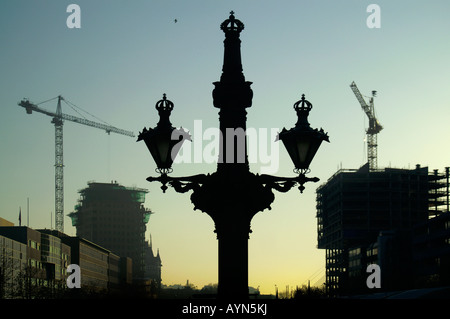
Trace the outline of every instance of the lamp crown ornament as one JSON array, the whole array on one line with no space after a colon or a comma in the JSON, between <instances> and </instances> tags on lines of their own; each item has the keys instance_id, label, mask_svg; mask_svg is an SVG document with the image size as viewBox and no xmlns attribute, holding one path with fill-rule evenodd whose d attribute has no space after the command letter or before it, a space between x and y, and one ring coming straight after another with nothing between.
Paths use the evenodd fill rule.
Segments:
<instances>
[{"instance_id":1,"label":"lamp crown ornament","mask_svg":"<svg viewBox=\"0 0 450 319\"><path fill-rule=\"evenodd\" d=\"M302 94L302 98L298 101L294 103L293 107L296 112L298 117L298 122L297 120L296 126L302 126L309 127L310 125L308 121L309 112L311 111L313 105L309 101L305 99L305 94Z\"/></svg>"},{"instance_id":2,"label":"lamp crown ornament","mask_svg":"<svg viewBox=\"0 0 450 319\"><path fill-rule=\"evenodd\" d=\"M169 118L174 107L174 105L172 101L168 100L165 93L164 92L163 97L163 98L156 103L155 107L160 117L160 121L158 122L158 126L160 127L164 127L168 129L172 129L172 125Z\"/></svg>"},{"instance_id":3,"label":"lamp crown ornament","mask_svg":"<svg viewBox=\"0 0 450 319\"><path fill-rule=\"evenodd\" d=\"M159 111L172 111L174 106L173 102L167 99L165 92L163 95L163 99L160 100L156 103L155 108Z\"/></svg>"},{"instance_id":4,"label":"lamp crown ornament","mask_svg":"<svg viewBox=\"0 0 450 319\"><path fill-rule=\"evenodd\" d=\"M244 25L240 20L236 19L234 15L234 11L231 11L230 14L229 18L224 21L220 26L221 30L222 30L226 33L231 32L235 32L239 33L244 29Z\"/></svg>"},{"instance_id":5,"label":"lamp crown ornament","mask_svg":"<svg viewBox=\"0 0 450 319\"><path fill-rule=\"evenodd\" d=\"M305 94L302 94L302 96L301 100L300 100L295 103L294 104L294 108L297 112L300 111L307 111L309 112L312 108L312 103L305 99Z\"/></svg>"}]
</instances>

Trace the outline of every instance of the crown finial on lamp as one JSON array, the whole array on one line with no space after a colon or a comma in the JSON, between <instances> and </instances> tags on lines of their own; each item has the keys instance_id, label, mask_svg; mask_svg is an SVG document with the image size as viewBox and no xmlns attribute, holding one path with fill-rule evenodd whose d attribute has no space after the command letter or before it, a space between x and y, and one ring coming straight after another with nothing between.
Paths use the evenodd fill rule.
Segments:
<instances>
[{"instance_id":1,"label":"crown finial on lamp","mask_svg":"<svg viewBox=\"0 0 450 319\"><path fill-rule=\"evenodd\" d=\"M244 25L240 20L236 19L234 15L234 11L231 11L230 14L229 18L224 21L220 26L221 30L222 30L226 33L231 32L235 32L239 33L244 29Z\"/></svg>"}]
</instances>

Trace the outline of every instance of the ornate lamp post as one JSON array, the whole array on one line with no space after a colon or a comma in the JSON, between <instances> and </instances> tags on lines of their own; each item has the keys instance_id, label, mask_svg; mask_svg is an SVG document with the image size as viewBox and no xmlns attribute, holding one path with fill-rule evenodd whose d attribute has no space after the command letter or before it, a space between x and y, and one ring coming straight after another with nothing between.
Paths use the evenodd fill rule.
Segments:
<instances>
[{"instance_id":1,"label":"ornate lamp post","mask_svg":"<svg viewBox=\"0 0 450 319\"><path fill-rule=\"evenodd\" d=\"M159 177L147 177L148 182L158 181L163 184L161 188L165 191L168 183L178 192L183 193L192 190L191 198L194 208L206 213L214 220L218 242L218 298L248 298L248 241L251 230L251 220L255 214L270 207L274 199L273 189L285 193L298 183L301 193L305 183L310 181L317 182L319 178L309 178L305 176L310 164L322 141L329 141L328 136L324 131L310 128L307 117L313 105L304 98L294 104L298 119L296 126L289 130L283 129L278 138L283 142L295 166L296 177L282 177L254 174L249 169L245 134L226 134L226 132L246 131L246 108L251 106L253 93L242 72L239 36L245 25L235 18L232 11L229 17L219 26L225 32L224 49L224 62L220 81L214 82L213 105L220 110L219 115L220 130L222 134L217 171L211 174L202 174L184 177L172 177L168 175L172 170L171 165L184 140L191 138L183 129L177 130L170 125L169 116L174 104L164 96L156 105L161 119L156 128L147 130L146 128L139 134L138 141L144 140L158 167Z\"/></svg>"}]
</instances>

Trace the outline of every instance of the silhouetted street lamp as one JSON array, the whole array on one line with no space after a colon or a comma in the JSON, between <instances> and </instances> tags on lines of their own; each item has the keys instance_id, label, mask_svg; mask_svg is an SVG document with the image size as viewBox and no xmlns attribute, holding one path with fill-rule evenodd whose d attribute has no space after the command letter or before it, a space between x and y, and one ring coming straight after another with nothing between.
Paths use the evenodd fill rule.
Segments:
<instances>
[{"instance_id":1,"label":"silhouetted street lamp","mask_svg":"<svg viewBox=\"0 0 450 319\"><path fill-rule=\"evenodd\" d=\"M250 173L245 134L225 134L230 130L234 132L246 130L246 108L251 107L253 93L242 72L239 36L245 25L235 18L232 11L230 17L220 25L225 34L224 47L224 62L220 81L214 82L213 105L219 109L219 123L221 134L217 171L211 174L202 174L184 177L172 177L168 175L172 170L171 166L183 142L190 139L189 134L182 129L172 128L169 118L174 103L166 99L166 94L156 105L161 120L154 129L145 129L139 134L138 141L144 140L156 164L160 177L147 177L148 182L157 181L163 183L162 188L165 193L168 184L178 192L183 193L192 190L191 199L195 209L199 209L207 214L214 220L219 252L218 289L218 298L248 298L248 239L251 232L250 224L254 215L270 207L274 199L272 189L285 193L298 183L301 193L305 183L311 181L316 182L320 179L306 177L310 164L322 141L329 141L328 136L323 130L312 129L306 119L313 105L305 99L304 94L294 105L298 118L295 127L289 130L283 129L278 137L284 144L295 166L296 177L281 177Z\"/></svg>"},{"instance_id":2,"label":"silhouetted street lamp","mask_svg":"<svg viewBox=\"0 0 450 319\"><path fill-rule=\"evenodd\" d=\"M171 166L183 143L186 139L190 141L190 137L188 133L182 129L177 129L173 127L170 121L170 115L174 106L172 102L166 99L166 94L164 94L163 99L157 102L155 107L158 111L160 119L156 127L148 130L145 128L139 135L137 141L144 140L157 166L156 171L164 175L166 175L172 171ZM164 183L162 188L164 192L167 188Z\"/></svg>"},{"instance_id":3,"label":"silhouetted street lamp","mask_svg":"<svg viewBox=\"0 0 450 319\"><path fill-rule=\"evenodd\" d=\"M310 111L312 108L312 104L305 99L305 95L303 94L301 99L294 104L294 108L297 113L298 120L294 128L287 130L284 128L278 137L283 143L295 166L294 172L304 175L309 170L309 166L312 161L323 140L329 142L329 136L321 129L312 129L307 119ZM304 188L302 183L299 188L302 193Z\"/></svg>"}]
</instances>

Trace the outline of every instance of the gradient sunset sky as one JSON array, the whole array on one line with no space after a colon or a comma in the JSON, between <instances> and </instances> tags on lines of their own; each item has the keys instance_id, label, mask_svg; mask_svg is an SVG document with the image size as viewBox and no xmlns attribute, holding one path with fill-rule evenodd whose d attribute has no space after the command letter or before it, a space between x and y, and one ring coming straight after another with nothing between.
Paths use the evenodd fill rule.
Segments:
<instances>
[{"instance_id":1,"label":"gradient sunset sky","mask_svg":"<svg viewBox=\"0 0 450 319\"><path fill-rule=\"evenodd\" d=\"M322 179L318 184L306 184L306 189L301 196L296 188L287 193L274 192L276 197L271 210L258 213L253 220L249 246L249 284L265 293L274 293L276 284L279 289L323 280L326 252L317 249L317 232L315 190L340 168L358 168L367 161L365 135L368 120L349 86L354 80L363 94L370 97L372 89L378 92L375 102L376 114L384 128L378 136L378 167L414 168L417 164L442 171L449 164L450 70L450 1L368 1L354 0L332 1L241 1L142 1L82 1L8 1L0 1L0 216L17 224L20 206L24 222L28 197L30 202L29 227L49 229L54 208L54 128L49 117L39 113L28 114L16 104L25 97L36 104L59 95L110 124L137 134L145 127L154 127L158 120L155 104L165 92L175 106L171 118L173 125L194 131L194 123L200 120L203 129L218 127L218 110L212 106L212 82L220 80L223 58L223 33L219 27L232 9L245 26L241 34L242 63L246 80L253 82L253 106L248 109L248 127L265 130L291 128L297 122L293 105L304 93L313 106L309 119L312 127L324 129L329 134L331 143L323 143L311 166L311 175ZM156 176L154 163L143 142L136 143L136 139L65 121L64 127L64 189L65 207L64 230L69 235L77 234L67 214L73 211L79 197L78 190L87 187L87 181L108 182L114 180L123 185L148 189L145 206L154 211L147 226L146 239L152 235L154 249L159 248L163 264L162 272L163 284L184 284L188 280L198 287L217 282L217 242L213 223L209 216L193 209L188 194L179 194L170 189L163 195L159 184L145 182L148 175ZM181 163L174 166L173 177L214 172L216 164L204 163ZM293 166L284 148L280 143L277 169L273 174L280 176L294 176ZM81 29L69 29L66 25L67 5L77 3L81 9ZM381 28L370 29L366 24L367 7L374 2L381 8ZM51 111L56 111L56 100L39 106ZM64 103L63 113L80 116ZM259 173L262 165L251 163L252 172Z\"/></svg>"}]
</instances>

